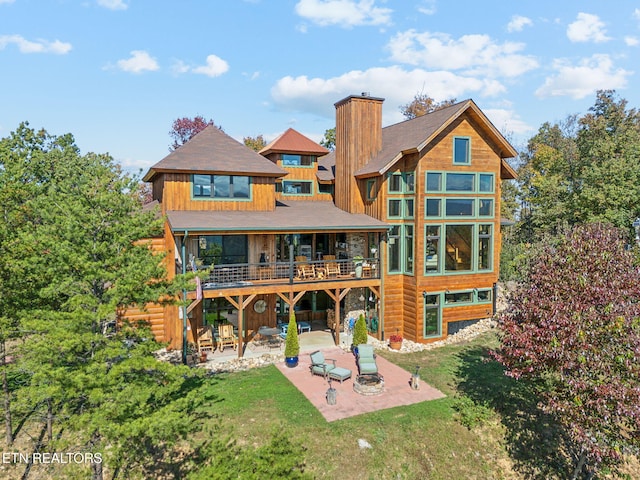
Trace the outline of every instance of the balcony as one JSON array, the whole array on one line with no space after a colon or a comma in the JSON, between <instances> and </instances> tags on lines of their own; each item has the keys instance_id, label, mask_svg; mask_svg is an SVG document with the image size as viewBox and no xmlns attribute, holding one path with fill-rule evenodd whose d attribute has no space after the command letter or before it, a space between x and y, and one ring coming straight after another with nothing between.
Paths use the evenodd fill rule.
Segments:
<instances>
[{"instance_id":1,"label":"balcony","mask_svg":"<svg viewBox=\"0 0 640 480\"><path fill-rule=\"evenodd\" d=\"M231 264L216 265L210 268L209 277L202 282L202 290L212 290L235 289L245 287L274 285L323 283L332 282L355 281L363 279L380 279L380 264L378 258L367 258L360 260L356 263L353 258L341 259L325 259L316 261L301 261Z\"/></svg>"}]
</instances>

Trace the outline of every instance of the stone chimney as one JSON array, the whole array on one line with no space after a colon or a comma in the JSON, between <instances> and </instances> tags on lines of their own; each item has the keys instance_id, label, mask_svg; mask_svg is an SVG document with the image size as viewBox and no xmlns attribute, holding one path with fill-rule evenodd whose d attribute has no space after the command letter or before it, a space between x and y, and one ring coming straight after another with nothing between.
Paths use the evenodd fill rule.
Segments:
<instances>
[{"instance_id":1,"label":"stone chimney","mask_svg":"<svg viewBox=\"0 0 640 480\"><path fill-rule=\"evenodd\" d=\"M336 206L350 213L364 213L364 188L360 191L354 173L369 162L382 148L382 104L385 99L372 97L364 92L360 95L353 95L345 98L335 103L336 113L335 180L335 200Z\"/></svg>"}]
</instances>

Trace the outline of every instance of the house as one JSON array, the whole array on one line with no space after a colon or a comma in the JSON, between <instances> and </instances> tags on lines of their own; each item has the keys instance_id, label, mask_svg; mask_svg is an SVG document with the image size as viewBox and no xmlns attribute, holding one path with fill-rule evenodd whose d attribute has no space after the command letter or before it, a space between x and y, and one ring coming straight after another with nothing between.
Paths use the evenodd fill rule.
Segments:
<instances>
[{"instance_id":1,"label":"house","mask_svg":"<svg viewBox=\"0 0 640 480\"><path fill-rule=\"evenodd\" d=\"M410 340L426 343L440 339L477 320L493 314L500 253L500 180L515 178L515 173L506 161L517 153L471 99L420 117L382 128L382 99L363 94L350 96L336 103L336 148L332 153L290 128L257 154L211 125L152 167L143 179L152 183L153 196L166 220L165 237L154 240L153 247L166 252L169 276L186 271L194 264L211 269L201 291L184 292L191 303L186 307L152 306L145 311L129 309L125 317L148 320L157 338L177 348L199 325L223 320L233 314L242 347L262 325L274 327L294 310L300 323L327 319L338 343L344 315L351 310L366 310L374 335L382 339L398 332Z\"/></svg>"}]
</instances>

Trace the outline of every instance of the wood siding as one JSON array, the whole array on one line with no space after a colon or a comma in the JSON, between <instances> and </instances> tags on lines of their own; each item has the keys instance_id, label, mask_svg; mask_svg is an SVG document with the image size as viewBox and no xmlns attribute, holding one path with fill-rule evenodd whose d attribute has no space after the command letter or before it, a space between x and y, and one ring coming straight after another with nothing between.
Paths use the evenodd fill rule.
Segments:
<instances>
[{"instance_id":1,"label":"wood siding","mask_svg":"<svg viewBox=\"0 0 640 480\"><path fill-rule=\"evenodd\" d=\"M275 209L275 191L274 178L266 177L251 177L251 198L247 200L192 199L191 175L184 173L165 173L158 175L158 179L154 180L154 196L156 191L155 182L164 182L162 205L163 213L169 210L191 210L226 211L230 210L245 211L271 211Z\"/></svg>"},{"instance_id":2,"label":"wood siding","mask_svg":"<svg viewBox=\"0 0 640 480\"><path fill-rule=\"evenodd\" d=\"M364 213L364 198L353 173L366 164L373 155L380 151L382 146L382 103L381 99L358 97L346 102L341 103L336 106L336 148L335 152L336 164L336 172L341 172L335 178L335 200L336 206L350 213Z\"/></svg>"}]
</instances>

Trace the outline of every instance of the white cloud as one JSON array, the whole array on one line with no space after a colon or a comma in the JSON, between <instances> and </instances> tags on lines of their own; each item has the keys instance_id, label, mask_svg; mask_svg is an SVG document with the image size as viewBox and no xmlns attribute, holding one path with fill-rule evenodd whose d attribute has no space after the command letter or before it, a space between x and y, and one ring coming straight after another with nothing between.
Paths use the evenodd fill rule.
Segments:
<instances>
[{"instance_id":1,"label":"white cloud","mask_svg":"<svg viewBox=\"0 0 640 480\"><path fill-rule=\"evenodd\" d=\"M557 73L547 78L545 82L535 93L538 97L547 97L568 96L574 99L580 99L590 95L598 89L617 89L626 87L627 77L633 73L620 68L614 69L613 63L609 55L597 54L584 59L576 66L563 59L555 59L553 66Z\"/></svg>"},{"instance_id":2,"label":"white cloud","mask_svg":"<svg viewBox=\"0 0 640 480\"><path fill-rule=\"evenodd\" d=\"M52 42L40 39L36 41L30 41L19 35L0 35L0 50L11 44L15 44L21 53L41 53L66 54L72 49L72 45L58 40Z\"/></svg>"},{"instance_id":3,"label":"white cloud","mask_svg":"<svg viewBox=\"0 0 640 480\"><path fill-rule=\"evenodd\" d=\"M568 38L573 42L585 42L592 41L598 43L604 42L611 39L606 34L605 24L600 19L597 15L580 12L577 17L577 20L569 25L566 33Z\"/></svg>"},{"instance_id":4,"label":"white cloud","mask_svg":"<svg viewBox=\"0 0 640 480\"><path fill-rule=\"evenodd\" d=\"M225 73L229 70L229 66L227 62L219 57L213 54L207 56L206 61L206 65L192 68L192 73L203 74L210 77L216 77L221 75Z\"/></svg>"},{"instance_id":5,"label":"white cloud","mask_svg":"<svg viewBox=\"0 0 640 480\"><path fill-rule=\"evenodd\" d=\"M188 73L203 74L212 77L216 77L225 73L229 70L229 66L226 61L215 55L212 54L207 56L205 65L197 66L191 66L180 60L173 61L172 69L173 73L178 75Z\"/></svg>"},{"instance_id":6,"label":"white cloud","mask_svg":"<svg viewBox=\"0 0 640 480\"><path fill-rule=\"evenodd\" d=\"M636 8L633 13L633 17L637 20L640 20L640 9L638 8Z\"/></svg>"},{"instance_id":7,"label":"white cloud","mask_svg":"<svg viewBox=\"0 0 640 480\"><path fill-rule=\"evenodd\" d=\"M406 70L398 66L383 68L372 68L364 71L354 70L333 78L309 78L305 76L292 77L288 76L280 79L271 89L271 95L275 104L283 110L309 112L329 118L335 118L334 103L348 95L359 94L364 91L369 92L372 96L385 98L384 121L386 125L403 120L398 106L409 103L417 92L424 92L438 101L453 98L461 100L472 95L483 96L495 96L505 93L505 88L501 83L491 79L467 77L444 71L431 72L421 69Z\"/></svg>"},{"instance_id":8,"label":"white cloud","mask_svg":"<svg viewBox=\"0 0 640 480\"><path fill-rule=\"evenodd\" d=\"M436 5L436 0L424 0L417 6L417 10L421 13L425 14L426 15L433 15L435 14L437 10Z\"/></svg>"},{"instance_id":9,"label":"white cloud","mask_svg":"<svg viewBox=\"0 0 640 480\"><path fill-rule=\"evenodd\" d=\"M295 10L298 15L322 26L337 25L347 28L363 25L385 25L391 23L391 9L379 7L375 6L375 0L300 0L295 6Z\"/></svg>"},{"instance_id":10,"label":"white cloud","mask_svg":"<svg viewBox=\"0 0 640 480\"><path fill-rule=\"evenodd\" d=\"M97 4L100 6L104 7L111 10L125 10L129 7L128 6L123 0L97 0Z\"/></svg>"},{"instance_id":11,"label":"white cloud","mask_svg":"<svg viewBox=\"0 0 640 480\"><path fill-rule=\"evenodd\" d=\"M640 44L640 40L636 37L629 36L625 36L624 39L626 45L629 46L636 46Z\"/></svg>"},{"instance_id":12,"label":"white cloud","mask_svg":"<svg viewBox=\"0 0 640 480\"><path fill-rule=\"evenodd\" d=\"M146 71L155 71L159 69L159 66L156 60L149 55L146 51L138 50L130 51L131 55L130 59L118 60L117 63L118 68L126 72L139 73Z\"/></svg>"},{"instance_id":13,"label":"white cloud","mask_svg":"<svg viewBox=\"0 0 640 480\"><path fill-rule=\"evenodd\" d=\"M391 52L392 59L403 63L430 68L449 70L461 70L467 74L477 75L515 77L538 67L538 63L534 57L518 54L524 47L523 43L507 42L500 44L495 42L487 35L465 35L456 40L451 38L448 34L427 32L419 33L414 30L398 33L386 46Z\"/></svg>"},{"instance_id":14,"label":"white cloud","mask_svg":"<svg viewBox=\"0 0 640 480\"><path fill-rule=\"evenodd\" d=\"M16 0L0 0L0 4L9 4L14 2Z\"/></svg>"},{"instance_id":15,"label":"white cloud","mask_svg":"<svg viewBox=\"0 0 640 480\"><path fill-rule=\"evenodd\" d=\"M532 26L533 24L532 20L526 17L519 15L514 15L511 19L507 26L507 32L513 32L522 31L525 26Z\"/></svg>"}]
</instances>

